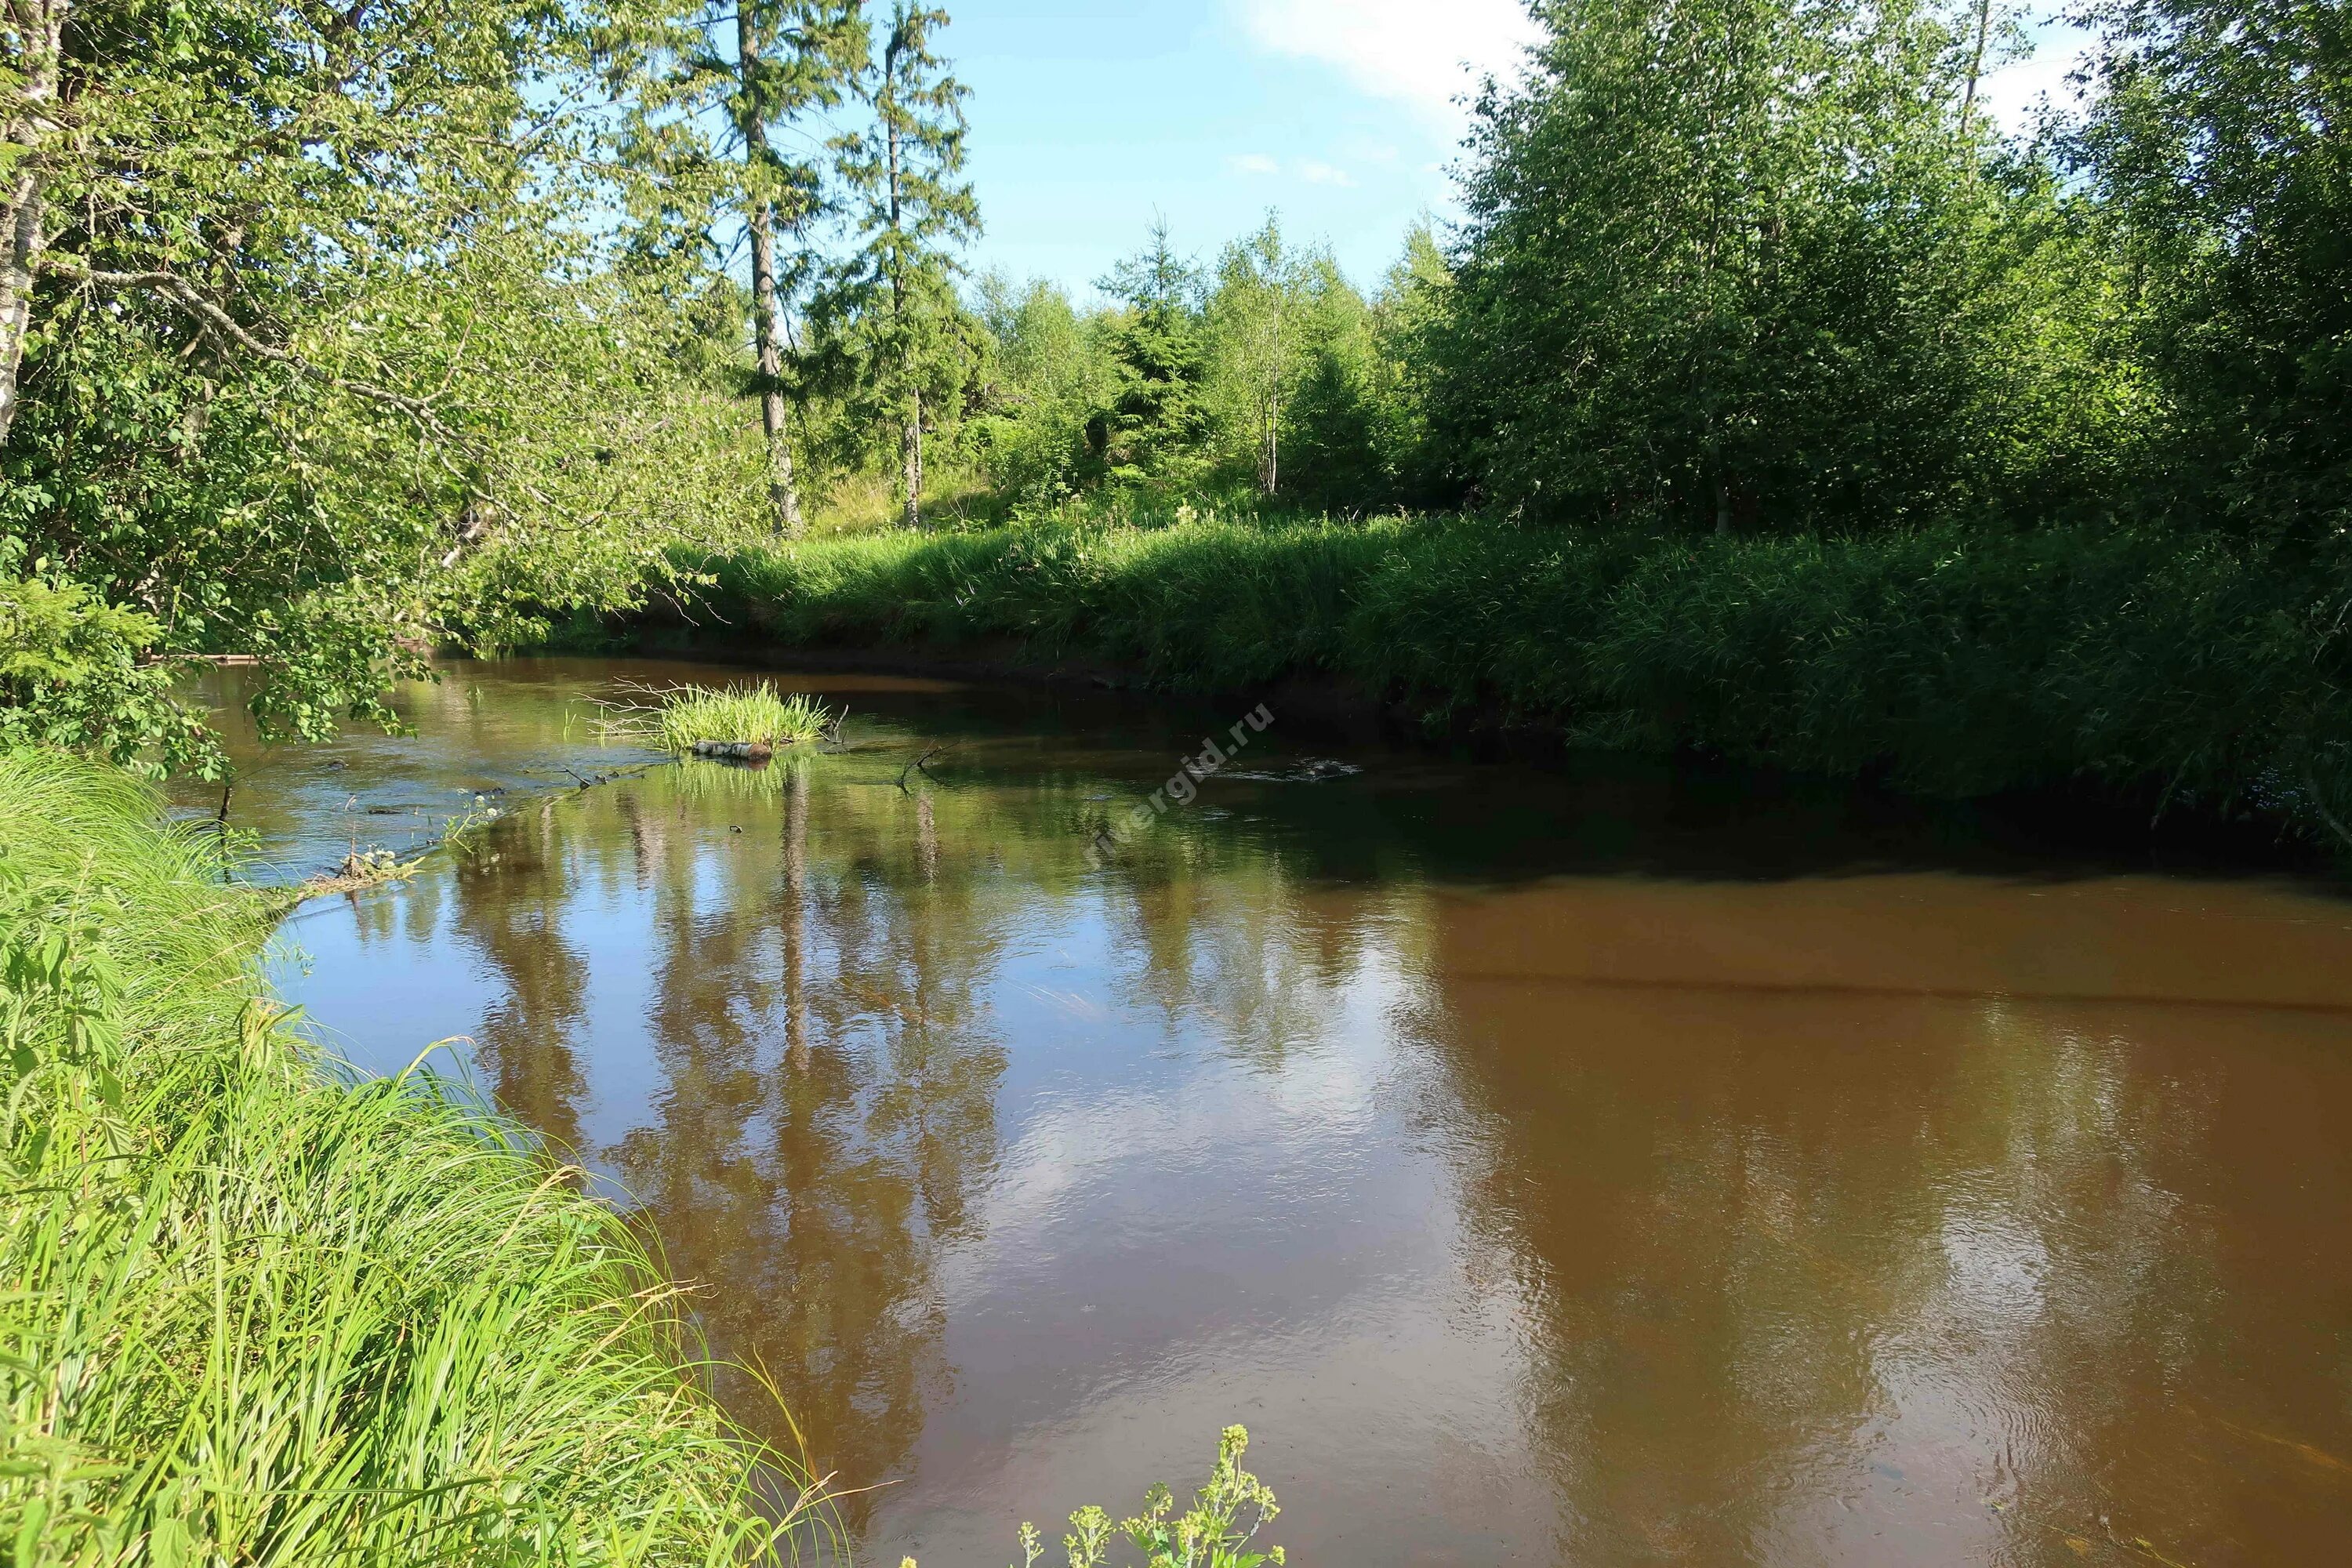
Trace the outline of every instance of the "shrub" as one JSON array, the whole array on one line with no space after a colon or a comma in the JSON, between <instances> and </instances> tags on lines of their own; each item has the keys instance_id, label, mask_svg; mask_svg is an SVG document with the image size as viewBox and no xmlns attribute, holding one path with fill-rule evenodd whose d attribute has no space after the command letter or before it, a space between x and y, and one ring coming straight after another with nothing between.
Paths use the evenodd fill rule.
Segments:
<instances>
[{"instance_id":1,"label":"shrub","mask_svg":"<svg viewBox=\"0 0 2352 1568\"><path fill-rule=\"evenodd\" d=\"M1012 638L1042 656L1118 659L1169 689L1231 691L1304 670L1338 676L1443 721L1452 714L1558 731L1578 744L1661 752L1687 749L1834 775L1885 774L1916 794L1964 796L2089 783L2114 795L2272 819L2311 839L2352 843L2352 558L2198 531L2092 525L2008 531L1947 523L1847 535L1659 538L1630 531L1548 529L1461 516L1373 521L1196 516L1109 526L1073 513L1008 529L803 544L684 563L711 577L718 616L782 644Z\"/></svg>"}]
</instances>

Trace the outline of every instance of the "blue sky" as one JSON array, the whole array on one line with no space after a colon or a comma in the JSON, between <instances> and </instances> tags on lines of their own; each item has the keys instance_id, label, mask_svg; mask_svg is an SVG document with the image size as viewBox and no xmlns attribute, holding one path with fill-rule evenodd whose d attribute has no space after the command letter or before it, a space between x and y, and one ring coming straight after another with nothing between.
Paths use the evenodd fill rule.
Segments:
<instances>
[{"instance_id":1,"label":"blue sky","mask_svg":"<svg viewBox=\"0 0 2352 1568\"><path fill-rule=\"evenodd\" d=\"M1533 31L1519 0L945 0L954 19L940 42L971 91L970 163L987 232L970 257L974 268L1056 279L1077 294L1142 242L1156 213L1165 216L1180 248L1207 257L1276 206L1295 239L1327 242L1359 284L1374 284L1399 253L1406 227L1423 212L1443 219L1454 210L1446 165L1455 157L1467 116L1454 100L1482 70L1509 72ZM2017 124L2032 99L2058 87L2081 40L2069 30L2037 23L2037 55L1999 72L1986 90L1996 113Z\"/></svg>"},{"instance_id":2,"label":"blue sky","mask_svg":"<svg viewBox=\"0 0 2352 1568\"><path fill-rule=\"evenodd\" d=\"M1079 292L1143 241L1156 212L1165 216L1180 248L1208 255L1276 206L1297 239L1327 241L1359 282L1374 282L1400 251L1404 231L1421 211L1446 209L1451 189L1443 167L1454 157L1465 117L1448 100L1473 82L1462 61L1507 69L1529 26L1517 0L948 0L954 20L941 41L972 95L970 166L988 231L972 254L973 266L1054 279Z\"/></svg>"}]
</instances>

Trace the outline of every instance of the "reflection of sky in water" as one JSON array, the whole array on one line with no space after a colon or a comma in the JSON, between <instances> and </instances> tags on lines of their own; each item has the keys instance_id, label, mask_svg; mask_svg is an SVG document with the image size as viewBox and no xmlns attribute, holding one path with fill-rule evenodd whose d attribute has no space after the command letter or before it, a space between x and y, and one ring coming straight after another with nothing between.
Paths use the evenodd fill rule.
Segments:
<instances>
[{"instance_id":1,"label":"reflection of sky in water","mask_svg":"<svg viewBox=\"0 0 2352 1568\"><path fill-rule=\"evenodd\" d=\"M2101 1517L2184 1563L2319 1561L2352 1537L2351 1172L2340 1131L2352 1106L2352 915L2283 888L2097 876L2029 883L1933 871L1712 879L1611 868L1605 845L1671 840L1618 785L1360 754L1360 775L1218 781L1106 871L1084 864L1086 813L1163 778L1189 723L930 691L864 696L869 749L757 775L659 772L511 816L470 858L397 888L307 906L287 932L314 961L284 985L363 1068L398 1068L433 1035L462 1033L483 1084L626 1190L701 1298L721 1352L759 1358L845 1481L896 1483L851 1505L877 1561L995 1562L1017 1521L1198 1476L1224 1422L1246 1421L1297 1562L2119 1562ZM947 729L955 742L933 790L896 789L905 738ZM593 683L568 666L532 676L534 699Z\"/></svg>"},{"instance_id":2,"label":"reflection of sky in water","mask_svg":"<svg viewBox=\"0 0 2352 1568\"><path fill-rule=\"evenodd\" d=\"M657 760L653 752L600 732L594 697L611 695L606 681L558 673L537 682L484 678L462 664L440 683L404 683L393 697L407 733L353 726L325 744L260 746L241 704L238 670L215 671L203 689L229 736L236 769L228 789L233 822L246 836L254 880L298 880L334 864L353 849L389 848L404 855L435 841L449 822L509 809L616 769L640 767ZM175 784L174 804L188 816L209 818L220 808L221 784Z\"/></svg>"}]
</instances>

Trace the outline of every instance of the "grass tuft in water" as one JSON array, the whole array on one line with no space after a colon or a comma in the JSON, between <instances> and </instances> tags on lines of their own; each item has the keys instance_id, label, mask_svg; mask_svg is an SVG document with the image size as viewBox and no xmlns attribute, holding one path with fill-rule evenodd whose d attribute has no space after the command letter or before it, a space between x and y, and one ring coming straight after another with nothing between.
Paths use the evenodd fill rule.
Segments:
<instances>
[{"instance_id":1,"label":"grass tuft in water","mask_svg":"<svg viewBox=\"0 0 2352 1568\"><path fill-rule=\"evenodd\" d=\"M821 739L835 721L835 715L816 700L803 693L783 694L765 680L748 686L716 688L688 685L648 691L651 701L622 707L616 728L656 747L680 756L716 744L746 745L767 750Z\"/></svg>"},{"instance_id":2,"label":"grass tuft in water","mask_svg":"<svg viewBox=\"0 0 2352 1568\"><path fill-rule=\"evenodd\" d=\"M252 961L268 929L258 898L223 882L217 851L191 832L163 829L155 795L123 774L51 753L0 754L0 1531L17 1562L91 1565L129 1562L723 1564L814 1543L826 1519L798 1470L730 1424L704 1392L679 1300L618 1215L588 1196L512 1124L421 1074L357 1084L329 1072L266 996Z\"/></svg>"}]
</instances>

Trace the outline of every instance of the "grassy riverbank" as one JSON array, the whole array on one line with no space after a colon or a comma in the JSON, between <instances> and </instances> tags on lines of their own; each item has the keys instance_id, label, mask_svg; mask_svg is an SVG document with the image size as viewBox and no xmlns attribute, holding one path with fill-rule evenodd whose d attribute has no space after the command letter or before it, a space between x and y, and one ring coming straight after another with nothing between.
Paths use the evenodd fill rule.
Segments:
<instances>
[{"instance_id":1,"label":"grassy riverbank","mask_svg":"<svg viewBox=\"0 0 2352 1568\"><path fill-rule=\"evenodd\" d=\"M0 1527L18 1563L727 1563L756 1551L773 1532L754 1495L776 1479L699 1390L675 1297L615 1214L579 1193L510 1126L415 1080L349 1084L321 1067L273 1008L253 967L268 920L256 898L226 885L203 839L161 829L154 795L116 772L41 752L0 755L0 939L6 963L0 1142L8 1191L0 1236Z\"/></svg>"},{"instance_id":2,"label":"grassy riverbank","mask_svg":"<svg viewBox=\"0 0 2352 1568\"><path fill-rule=\"evenodd\" d=\"M1674 538L1511 526L1462 516L1370 521L1194 518L1159 522L1066 521L964 532L866 534L690 560L715 579L707 607L735 634L785 647L1014 639L1034 657L1107 659L1172 689L1240 690L1300 672L1333 676L1442 723L1468 719L1556 730L1574 743L1659 752L1688 749L1834 775L1879 775L1916 793L1955 797L2086 784L2121 799L2271 820L2314 841L2346 845L2341 825L2352 816L2352 570L2210 535L2092 527L2004 531L1951 526L1843 537Z\"/></svg>"}]
</instances>

